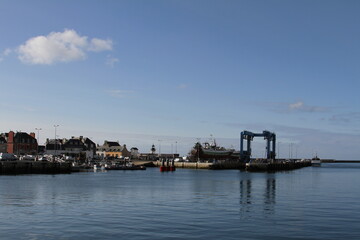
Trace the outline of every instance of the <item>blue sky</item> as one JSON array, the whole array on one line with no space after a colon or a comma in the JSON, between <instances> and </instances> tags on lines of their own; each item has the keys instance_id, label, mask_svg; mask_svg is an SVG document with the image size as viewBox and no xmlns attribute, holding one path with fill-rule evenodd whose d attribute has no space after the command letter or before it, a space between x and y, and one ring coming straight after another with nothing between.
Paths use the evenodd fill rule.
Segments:
<instances>
[{"instance_id":1,"label":"blue sky","mask_svg":"<svg viewBox=\"0 0 360 240\"><path fill-rule=\"evenodd\" d=\"M316 152L321 158L360 159L360 99L359 95L360 59L360 1L213 1L209 0L123 1L36 1L0 0L0 81L1 85L0 104L0 132L15 131L33 131L40 127L40 143L54 136L54 124L60 125L57 130L59 137L86 136L101 144L105 140L115 140L130 147L137 146L141 152L148 152L153 142L163 152L177 151L186 154L199 137L203 143L213 135L221 145L239 149L239 132L246 130L261 132L266 129L276 133L280 144L280 157L288 157L291 144L298 157L312 157ZM263 156L265 146L262 140L256 140L254 147L255 157Z\"/></svg>"}]
</instances>

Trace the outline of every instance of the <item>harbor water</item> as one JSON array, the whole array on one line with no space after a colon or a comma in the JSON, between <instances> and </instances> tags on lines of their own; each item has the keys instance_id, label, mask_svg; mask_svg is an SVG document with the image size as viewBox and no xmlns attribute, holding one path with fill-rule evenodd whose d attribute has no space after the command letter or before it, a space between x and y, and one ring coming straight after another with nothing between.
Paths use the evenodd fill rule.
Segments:
<instances>
[{"instance_id":1,"label":"harbor water","mask_svg":"<svg viewBox=\"0 0 360 240\"><path fill-rule=\"evenodd\" d=\"M360 164L338 163L336 164L324 164L320 167L308 167L296 170L272 173L252 173L236 170L208 170L178 169L174 172L160 173L158 168L149 168L145 171L128 171L86 172L52 175L32 175L0 176L0 239L225 239L360 239L359 223L360 219Z\"/></svg>"}]
</instances>

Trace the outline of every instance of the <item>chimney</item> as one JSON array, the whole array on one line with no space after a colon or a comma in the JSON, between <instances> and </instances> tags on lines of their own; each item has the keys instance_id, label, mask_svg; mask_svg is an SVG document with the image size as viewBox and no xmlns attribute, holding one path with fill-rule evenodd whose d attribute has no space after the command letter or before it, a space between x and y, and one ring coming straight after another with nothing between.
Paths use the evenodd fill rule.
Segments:
<instances>
[{"instance_id":1,"label":"chimney","mask_svg":"<svg viewBox=\"0 0 360 240\"><path fill-rule=\"evenodd\" d=\"M8 139L7 142L9 143L13 143L14 141L14 132L12 131L10 131L8 135Z\"/></svg>"},{"instance_id":2,"label":"chimney","mask_svg":"<svg viewBox=\"0 0 360 240\"><path fill-rule=\"evenodd\" d=\"M31 132L30 135L32 138L35 138L35 133L33 132Z\"/></svg>"},{"instance_id":3,"label":"chimney","mask_svg":"<svg viewBox=\"0 0 360 240\"><path fill-rule=\"evenodd\" d=\"M7 153L14 153L14 132L12 131L10 131L8 135L7 144Z\"/></svg>"}]
</instances>

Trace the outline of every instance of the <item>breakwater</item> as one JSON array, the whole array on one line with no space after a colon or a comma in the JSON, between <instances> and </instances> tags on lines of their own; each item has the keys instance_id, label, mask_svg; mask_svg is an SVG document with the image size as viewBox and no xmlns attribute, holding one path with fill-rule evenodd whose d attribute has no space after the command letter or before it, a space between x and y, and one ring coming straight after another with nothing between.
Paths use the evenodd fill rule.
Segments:
<instances>
[{"instance_id":1,"label":"breakwater","mask_svg":"<svg viewBox=\"0 0 360 240\"><path fill-rule=\"evenodd\" d=\"M0 164L0 174L51 174L66 173L70 173L71 171L71 164L69 163L50 162L36 161L1 161Z\"/></svg>"},{"instance_id":2,"label":"breakwater","mask_svg":"<svg viewBox=\"0 0 360 240\"><path fill-rule=\"evenodd\" d=\"M216 170L235 169L245 169L245 164L244 162L236 161L218 161L214 163L208 162L174 162L175 167L178 168L198 169L207 169ZM152 163L154 166L159 167L161 166L161 161L156 161Z\"/></svg>"},{"instance_id":3,"label":"breakwater","mask_svg":"<svg viewBox=\"0 0 360 240\"><path fill-rule=\"evenodd\" d=\"M210 169L210 165L211 167L212 163L192 162L175 162L174 164L176 168L182 168L199 169ZM156 167L160 167L162 163L160 162L162 161L154 161L153 163Z\"/></svg>"},{"instance_id":4,"label":"breakwater","mask_svg":"<svg viewBox=\"0 0 360 240\"><path fill-rule=\"evenodd\" d=\"M175 162L174 164L176 168L204 169L218 170L235 169L250 171L270 171L268 172L277 171L284 171L297 169L305 167L311 166L311 161L295 162L274 162L270 163L258 162L245 163L240 161L219 161L214 163L192 162ZM161 166L161 160L152 162L154 166L159 167Z\"/></svg>"},{"instance_id":5,"label":"breakwater","mask_svg":"<svg viewBox=\"0 0 360 240\"><path fill-rule=\"evenodd\" d=\"M268 172L277 171L284 171L297 169L305 167L311 166L311 161L304 161L302 162L283 162L263 163L259 163L255 162L247 163L246 164L245 170L248 171L270 171Z\"/></svg>"}]
</instances>

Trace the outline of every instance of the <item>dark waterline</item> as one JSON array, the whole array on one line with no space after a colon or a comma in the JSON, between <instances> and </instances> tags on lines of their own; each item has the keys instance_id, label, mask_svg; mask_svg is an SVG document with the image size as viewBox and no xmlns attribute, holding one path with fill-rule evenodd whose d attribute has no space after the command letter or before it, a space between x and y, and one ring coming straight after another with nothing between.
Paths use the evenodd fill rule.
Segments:
<instances>
[{"instance_id":1,"label":"dark waterline","mask_svg":"<svg viewBox=\"0 0 360 240\"><path fill-rule=\"evenodd\" d=\"M175 172L160 173L156 168L143 171L117 171L86 173L76 173L68 175L34 175L0 176L0 225L1 239L180 239L360 239L358 224L360 217L360 205L357 200L360 195L360 164L337 164L324 164L318 168L310 167L288 172L268 173L250 173L233 170L218 171L179 169Z\"/></svg>"}]
</instances>

